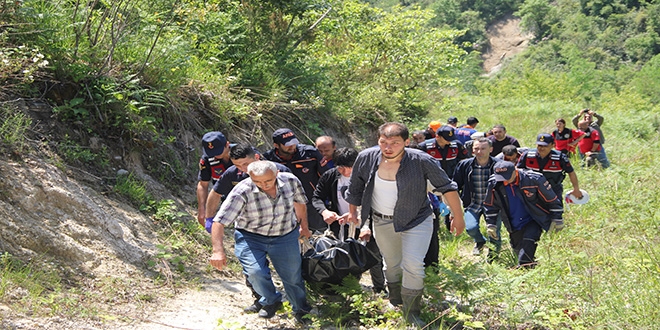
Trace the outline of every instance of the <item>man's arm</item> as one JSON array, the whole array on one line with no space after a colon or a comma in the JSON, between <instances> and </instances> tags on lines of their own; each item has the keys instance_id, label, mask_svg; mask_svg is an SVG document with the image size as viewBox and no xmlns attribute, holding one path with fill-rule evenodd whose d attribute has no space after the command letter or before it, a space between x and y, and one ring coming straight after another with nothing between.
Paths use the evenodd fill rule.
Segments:
<instances>
[{"instance_id":1,"label":"man's arm","mask_svg":"<svg viewBox=\"0 0 660 330\"><path fill-rule=\"evenodd\" d=\"M214 222L212 226L211 235L211 240L213 248L213 252L211 257L209 260L212 266L219 270L223 270L224 266L226 266L227 262L226 256L223 244L224 236L224 225L219 222Z\"/></svg>"},{"instance_id":2,"label":"man's arm","mask_svg":"<svg viewBox=\"0 0 660 330\"><path fill-rule=\"evenodd\" d=\"M222 195L213 190L211 190L208 194L207 198L206 207L205 217L208 218L213 218L217 212L219 206L222 198Z\"/></svg>"},{"instance_id":3,"label":"man's arm","mask_svg":"<svg viewBox=\"0 0 660 330\"><path fill-rule=\"evenodd\" d=\"M294 210L296 217L297 221L300 225L300 235L306 238L311 238L311 232L309 231L307 215L307 207L305 203L294 202Z\"/></svg>"},{"instance_id":4,"label":"man's arm","mask_svg":"<svg viewBox=\"0 0 660 330\"><path fill-rule=\"evenodd\" d=\"M576 198L580 199L582 198L582 194L579 188L579 185L577 176L575 172L575 171L568 173L569 178L571 182L573 188L573 192L572 193ZM558 198L562 198L562 196L558 196Z\"/></svg>"},{"instance_id":5,"label":"man's arm","mask_svg":"<svg viewBox=\"0 0 660 330\"><path fill-rule=\"evenodd\" d=\"M209 192L208 193L209 181L203 181L199 180L196 191L198 204L198 212L197 217L199 224L203 226L205 225L206 211L206 204Z\"/></svg>"},{"instance_id":6,"label":"man's arm","mask_svg":"<svg viewBox=\"0 0 660 330\"><path fill-rule=\"evenodd\" d=\"M596 124L601 127L603 127L602 126L604 122L604 118L603 116L598 114L594 111L590 111L592 116L596 118L597 119Z\"/></svg>"}]
</instances>

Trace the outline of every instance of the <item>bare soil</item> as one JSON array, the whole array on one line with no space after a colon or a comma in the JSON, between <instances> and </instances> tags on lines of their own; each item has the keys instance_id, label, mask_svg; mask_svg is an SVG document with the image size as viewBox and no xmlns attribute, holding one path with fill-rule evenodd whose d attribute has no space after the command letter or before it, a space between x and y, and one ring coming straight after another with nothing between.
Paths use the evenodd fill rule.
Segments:
<instances>
[{"instance_id":1,"label":"bare soil","mask_svg":"<svg viewBox=\"0 0 660 330\"><path fill-rule=\"evenodd\" d=\"M523 51L528 45L533 36L522 31L520 27L520 18L511 15L507 15L502 19L491 24L487 29L487 33L490 45L488 49L482 56L484 62L483 67L488 75L498 72L504 62L508 59Z\"/></svg>"}]
</instances>

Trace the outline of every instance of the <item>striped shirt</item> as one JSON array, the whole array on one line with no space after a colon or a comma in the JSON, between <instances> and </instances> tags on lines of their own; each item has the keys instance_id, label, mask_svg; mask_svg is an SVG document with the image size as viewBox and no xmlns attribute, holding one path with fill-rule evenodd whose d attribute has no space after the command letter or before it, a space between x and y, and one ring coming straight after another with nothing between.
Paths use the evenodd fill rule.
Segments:
<instances>
[{"instance_id":1,"label":"striped shirt","mask_svg":"<svg viewBox=\"0 0 660 330\"><path fill-rule=\"evenodd\" d=\"M267 236L281 236L290 232L298 226L293 203L307 204L307 199L300 180L293 174L280 172L277 176L277 192L276 197L272 198L267 194L259 189L249 178L239 182L229 194L214 218L214 222L219 222L226 226L234 223L236 229L241 229L256 234Z\"/></svg>"}]
</instances>

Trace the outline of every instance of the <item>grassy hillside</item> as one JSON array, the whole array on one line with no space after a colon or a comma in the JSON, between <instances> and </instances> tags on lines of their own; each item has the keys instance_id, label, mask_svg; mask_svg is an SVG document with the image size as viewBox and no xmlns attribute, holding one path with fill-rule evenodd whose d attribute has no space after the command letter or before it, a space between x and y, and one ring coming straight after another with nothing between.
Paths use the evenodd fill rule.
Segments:
<instances>
[{"instance_id":1,"label":"grassy hillside","mask_svg":"<svg viewBox=\"0 0 660 330\"><path fill-rule=\"evenodd\" d=\"M22 154L47 147L56 164L83 168L100 176L114 176L113 168L124 165L112 155L138 152L147 172L184 196L186 184L194 181L196 151L191 150L203 132L218 128L232 132L236 138L265 147L274 125L290 125L307 138L331 131L347 145L361 145L379 123L390 120L406 121L414 129L436 119L478 117L482 131L500 122L525 145L532 146L537 133L551 131L556 117L569 119L582 108L590 107L605 117L606 146L612 167L605 170L577 168L578 178L592 198L589 204L567 208L565 230L542 238L538 251L540 265L532 270L514 270L511 257L492 264L468 255L472 245L467 236L443 238L442 263L436 273L429 273L425 320L436 328L511 329L654 329L660 319L660 215L657 208L659 169L653 152L660 149L660 60L658 42L658 1L556 1L420 1L426 10L413 6L378 9L359 1L245 1L240 3L229 1L97 1L87 2L25 0L1 4L0 129L4 156L20 160ZM122 180L110 179L115 195L131 201L164 224L162 254L155 260L173 268L176 282L191 280L183 260L200 260L206 245L183 245L196 228L192 214L182 214L168 201L157 200L137 177ZM5 253L0 259L0 302L22 309L43 306L45 315L66 315L61 306L78 304L66 292L85 289L60 287L58 272L40 272L38 264L24 263ZM501 72L491 78L479 77L479 51L483 51L485 23L513 10L522 15L526 26L536 32L536 43L523 54L505 63ZM395 314L382 312L369 295L346 292L347 303L326 302L333 312L314 319L318 326L361 324L371 328L396 327ZM44 118L29 117L11 104L18 99L52 107ZM39 289L17 302L8 295L36 283ZM110 148L92 149L92 142L102 138ZM55 123L49 133L38 125L47 119Z\"/></svg>"}]
</instances>

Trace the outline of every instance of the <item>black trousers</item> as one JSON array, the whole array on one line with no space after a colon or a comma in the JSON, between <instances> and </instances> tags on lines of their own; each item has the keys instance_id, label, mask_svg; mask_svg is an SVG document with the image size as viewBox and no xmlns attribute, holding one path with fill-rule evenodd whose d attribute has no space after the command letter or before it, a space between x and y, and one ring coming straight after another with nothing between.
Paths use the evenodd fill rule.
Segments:
<instances>
[{"instance_id":1,"label":"black trousers","mask_svg":"<svg viewBox=\"0 0 660 330\"><path fill-rule=\"evenodd\" d=\"M518 231L510 232L510 243L518 258L518 265L524 267L534 267L535 263L535 253L537 248L537 244L543 231L539 224L535 221L531 221Z\"/></svg>"}]
</instances>

